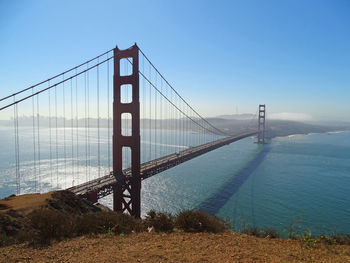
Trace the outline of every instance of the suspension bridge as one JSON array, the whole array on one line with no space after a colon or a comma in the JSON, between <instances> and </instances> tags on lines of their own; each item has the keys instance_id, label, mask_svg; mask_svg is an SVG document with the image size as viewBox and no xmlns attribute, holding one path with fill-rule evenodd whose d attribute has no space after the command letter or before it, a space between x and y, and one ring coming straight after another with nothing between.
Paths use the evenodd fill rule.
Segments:
<instances>
[{"instance_id":1,"label":"suspension bridge","mask_svg":"<svg viewBox=\"0 0 350 263\"><path fill-rule=\"evenodd\" d=\"M64 189L68 189L76 194L93 202L108 195L113 194L113 210L127 212L136 217L141 216L141 181L154 175L213 150L241 139L257 135L257 143L265 144L265 105L259 105L257 113L245 126L234 130L218 127L198 113L174 88L136 44L128 49L121 50L117 47L74 67L37 84L0 99L0 131L5 137L2 144L6 157L0 180L7 180L14 185L16 194Z\"/></svg>"}]
</instances>

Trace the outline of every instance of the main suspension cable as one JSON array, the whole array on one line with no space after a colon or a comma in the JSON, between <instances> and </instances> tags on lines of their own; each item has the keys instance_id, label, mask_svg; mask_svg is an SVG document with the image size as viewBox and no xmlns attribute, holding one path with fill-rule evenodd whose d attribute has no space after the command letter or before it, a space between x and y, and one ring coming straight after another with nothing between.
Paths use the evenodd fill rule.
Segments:
<instances>
[{"instance_id":1,"label":"main suspension cable","mask_svg":"<svg viewBox=\"0 0 350 263\"><path fill-rule=\"evenodd\" d=\"M230 134L228 134L223 131L222 131L214 126L203 117L189 105L186 101L173 87L165 78L154 65L141 49L139 47L139 50L141 53L146 59L149 63L161 77L169 86L180 98L187 106L195 112L197 116L204 120L207 124L216 130L220 133L224 135L230 136Z\"/></svg>"}]
</instances>

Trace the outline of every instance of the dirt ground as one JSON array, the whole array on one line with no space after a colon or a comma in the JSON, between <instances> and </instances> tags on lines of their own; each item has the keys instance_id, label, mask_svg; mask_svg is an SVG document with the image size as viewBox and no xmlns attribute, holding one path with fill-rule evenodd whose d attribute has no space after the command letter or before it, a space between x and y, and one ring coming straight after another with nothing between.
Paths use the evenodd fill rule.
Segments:
<instances>
[{"instance_id":1,"label":"dirt ground","mask_svg":"<svg viewBox=\"0 0 350 263\"><path fill-rule=\"evenodd\" d=\"M199 233L201 234L181 233L164 234L148 233L142 233L125 236L116 236L102 235L95 237L82 237L54 243L49 247L37 249L29 248L24 244L0 248L0 262L8 263L19 262L76 262L80 263L91 262L95 263L104 262L325 262L329 263L334 262L350 262L350 246L330 246L320 245L315 248L306 248L300 241L279 239L266 239L233 233L215 234Z\"/></svg>"},{"instance_id":2,"label":"dirt ground","mask_svg":"<svg viewBox=\"0 0 350 263\"><path fill-rule=\"evenodd\" d=\"M51 246L43 248L31 248L26 244L14 245L0 248L0 262L6 263L33 262L75 262L80 263L91 262L95 263L104 262L234 262L331 262L350 263L350 246L332 245L319 245L313 248L307 248L301 241L282 239L266 239L229 232L223 234L191 233L176 232L171 234L159 234L151 232L134 234L123 236L118 236L106 234L92 237L80 237L59 242L53 242ZM9 209L13 209L25 215L34 209L37 209L48 204L47 198L51 200L51 205L54 209L58 207L71 212L90 211L92 208L75 200L69 195L60 194L53 200L53 193L45 194L32 194L9 198L5 200L0 200L0 213L6 213Z\"/></svg>"}]
</instances>

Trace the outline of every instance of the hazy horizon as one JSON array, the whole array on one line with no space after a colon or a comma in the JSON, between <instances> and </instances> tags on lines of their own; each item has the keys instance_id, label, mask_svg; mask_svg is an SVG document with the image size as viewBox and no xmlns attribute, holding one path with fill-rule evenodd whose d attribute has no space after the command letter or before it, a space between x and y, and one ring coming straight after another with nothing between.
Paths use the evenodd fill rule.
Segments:
<instances>
[{"instance_id":1,"label":"hazy horizon","mask_svg":"<svg viewBox=\"0 0 350 263\"><path fill-rule=\"evenodd\" d=\"M121 49L128 48L136 42L180 94L199 112L206 117L239 113L255 113L258 104L266 104L268 116L275 118L305 121L348 121L350 89L350 37L348 30L350 23L350 3L345 1L318 1L296 2L291 0L262 2L258 1L223 1L219 4L203 1L151 2L142 0L135 2L111 1L98 2L74 1L24 1L15 0L0 2L0 21L1 33L0 98L50 77L118 45ZM129 12L118 12L116 17L115 10L133 10L132 17ZM80 19L85 16L92 19Z\"/></svg>"}]
</instances>

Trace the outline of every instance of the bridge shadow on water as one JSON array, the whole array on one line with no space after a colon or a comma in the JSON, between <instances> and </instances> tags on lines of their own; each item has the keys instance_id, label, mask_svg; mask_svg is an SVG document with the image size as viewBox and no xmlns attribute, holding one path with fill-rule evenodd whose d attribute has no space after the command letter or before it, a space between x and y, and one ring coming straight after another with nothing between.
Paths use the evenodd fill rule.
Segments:
<instances>
[{"instance_id":1,"label":"bridge shadow on water","mask_svg":"<svg viewBox=\"0 0 350 263\"><path fill-rule=\"evenodd\" d=\"M271 145L265 145L261 151L241 169L238 173L234 174L231 178L210 197L202 202L197 208L199 210L205 211L213 215L217 214L219 211L226 203L239 189L262 162L271 149Z\"/></svg>"}]
</instances>

